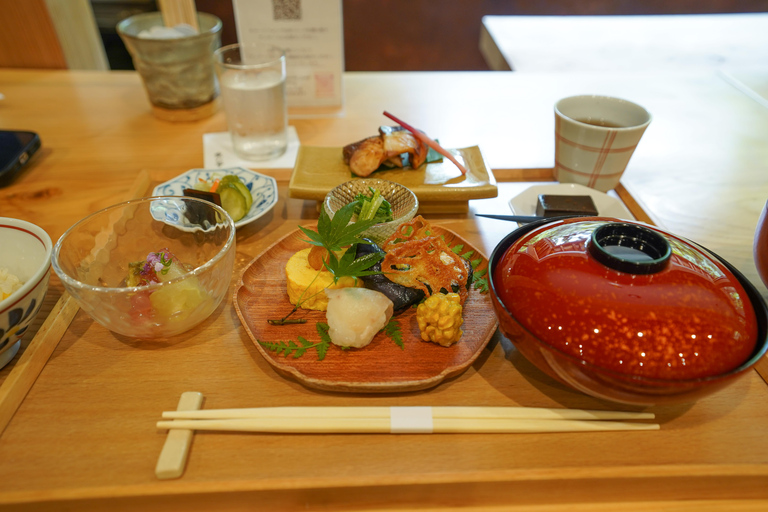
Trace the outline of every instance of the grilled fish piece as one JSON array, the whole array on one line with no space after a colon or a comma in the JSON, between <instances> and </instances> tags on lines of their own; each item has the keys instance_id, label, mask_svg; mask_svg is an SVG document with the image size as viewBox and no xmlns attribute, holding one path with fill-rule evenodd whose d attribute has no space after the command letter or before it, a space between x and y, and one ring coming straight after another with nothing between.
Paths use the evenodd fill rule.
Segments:
<instances>
[{"instance_id":1,"label":"grilled fish piece","mask_svg":"<svg viewBox=\"0 0 768 512\"><path fill-rule=\"evenodd\" d=\"M343 148L343 154L344 162L348 164L352 172L358 176L362 177L366 177L376 170L386 158L384 150L382 138L379 136L373 136L348 145Z\"/></svg>"},{"instance_id":2,"label":"grilled fish piece","mask_svg":"<svg viewBox=\"0 0 768 512\"><path fill-rule=\"evenodd\" d=\"M406 153L410 154L410 164L413 169L420 167L426 159L428 151L428 147L413 136L411 132L402 127L381 126L378 130L383 141L384 152L389 159Z\"/></svg>"},{"instance_id":3,"label":"grilled fish piece","mask_svg":"<svg viewBox=\"0 0 768 512\"><path fill-rule=\"evenodd\" d=\"M358 176L367 177L384 163L389 167L404 167L403 156L408 153L410 166L415 169L421 166L426 160L428 152L428 147L416 138L407 130L401 127L380 126L379 135L370 137L348 145L343 148L343 158L345 163L349 165L352 172Z\"/></svg>"},{"instance_id":4,"label":"grilled fish piece","mask_svg":"<svg viewBox=\"0 0 768 512\"><path fill-rule=\"evenodd\" d=\"M404 162L403 155L396 155L389 158L384 161L383 164L385 167L394 168L398 167L399 168L404 168Z\"/></svg>"}]
</instances>

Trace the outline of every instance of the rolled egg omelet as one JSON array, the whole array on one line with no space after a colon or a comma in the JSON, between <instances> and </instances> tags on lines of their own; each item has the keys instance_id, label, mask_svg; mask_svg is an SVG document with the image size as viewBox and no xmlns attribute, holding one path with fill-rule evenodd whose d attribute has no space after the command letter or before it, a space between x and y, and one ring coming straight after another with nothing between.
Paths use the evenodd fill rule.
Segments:
<instances>
[{"instance_id":1,"label":"rolled egg omelet","mask_svg":"<svg viewBox=\"0 0 768 512\"><path fill-rule=\"evenodd\" d=\"M354 277L342 277L337 284L333 284L333 275L325 269L318 272L308 264L308 257L311 247L299 251L292 256L286 264L287 292L291 303L295 305L301 300L300 308L321 311L327 311L328 299L324 291L327 287L333 289L351 287L363 287L362 280L358 280L356 285Z\"/></svg>"}]
</instances>

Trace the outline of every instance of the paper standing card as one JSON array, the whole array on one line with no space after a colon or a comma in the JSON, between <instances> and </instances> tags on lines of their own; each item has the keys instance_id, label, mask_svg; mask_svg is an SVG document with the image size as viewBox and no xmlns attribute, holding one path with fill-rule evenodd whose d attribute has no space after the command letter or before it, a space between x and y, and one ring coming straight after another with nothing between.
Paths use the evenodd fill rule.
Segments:
<instances>
[{"instance_id":1,"label":"paper standing card","mask_svg":"<svg viewBox=\"0 0 768 512\"><path fill-rule=\"evenodd\" d=\"M343 104L342 75L344 70L343 49L342 0L233 0L239 43L244 44L257 43L277 46L285 49L287 75L286 86L289 115L330 114L341 111Z\"/></svg>"}]
</instances>

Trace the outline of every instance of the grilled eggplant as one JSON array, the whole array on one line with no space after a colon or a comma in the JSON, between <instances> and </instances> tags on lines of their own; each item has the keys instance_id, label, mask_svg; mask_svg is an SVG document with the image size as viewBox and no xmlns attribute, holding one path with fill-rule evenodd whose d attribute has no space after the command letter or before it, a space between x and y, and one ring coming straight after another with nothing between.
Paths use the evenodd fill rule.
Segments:
<instances>
[{"instance_id":1,"label":"grilled eggplant","mask_svg":"<svg viewBox=\"0 0 768 512\"><path fill-rule=\"evenodd\" d=\"M401 285L392 281L384 274L378 274L374 275L360 277L366 288L381 292L393 302L395 314L400 313L412 305L420 302L425 298L425 293L421 290ZM361 243L356 246L356 257L358 258L370 253L380 252L384 252L379 246L372 242L368 244ZM473 280L473 270L470 262L463 258L461 258L468 272L467 286L468 291ZM371 270L381 272L381 260L368 269ZM458 292L458 286L454 284L452 292ZM442 293L448 293L448 290L441 290Z\"/></svg>"},{"instance_id":2,"label":"grilled eggplant","mask_svg":"<svg viewBox=\"0 0 768 512\"><path fill-rule=\"evenodd\" d=\"M403 286L393 282L387 278L384 274L378 274L374 275L361 277L366 288L381 292L393 302L395 314L401 312L410 306L420 301L425 297L424 293L420 290ZM360 244L356 245L356 258L370 253L383 252L381 248L374 243L366 244ZM381 272L381 260L368 269Z\"/></svg>"}]
</instances>

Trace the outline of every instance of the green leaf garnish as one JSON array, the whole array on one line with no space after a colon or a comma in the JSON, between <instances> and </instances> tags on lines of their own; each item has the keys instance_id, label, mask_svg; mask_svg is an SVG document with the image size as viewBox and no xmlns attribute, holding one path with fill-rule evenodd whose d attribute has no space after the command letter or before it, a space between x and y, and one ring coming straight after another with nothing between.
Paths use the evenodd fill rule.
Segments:
<instances>
[{"instance_id":1,"label":"green leaf garnish","mask_svg":"<svg viewBox=\"0 0 768 512\"><path fill-rule=\"evenodd\" d=\"M489 285L487 275L487 268L481 270L474 273L474 285L475 289L481 293L487 293L489 290Z\"/></svg>"},{"instance_id":2,"label":"green leaf garnish","mask_svg":"<svg viewBox=\"0 0 768 512\"><path fill-rule=\"evenodd\" d=\"M325 267L334 275L334 283L338 283L339 279L343 277L351 277L355 279L359 277L379 274L382 272L367 270L376 263L384 258L385 254L382 252L370 253L358 258L355 257L355 245L345 251L341 258L337 258L333 251L329 255L328 262L324 263Z\"/></svg>"},{"instance_id":3,"label":"green leaf garnish","mask_svg":"<svg viewBox=\"0 0 768 512\"><path fill-rule=\"evenodd\" d=\"M328 335L329 325L319 322L315 325L321 339L317 342L310 342L301 336L297 336L298 344L292 340L271 342L265 342L257 340L260 345L273 352L283 355L287 357L292 355L294 359L304 355L310 349L316 349L318 356L318 360L323 360L331 343L330 335Z\"/></svg>"},{"instance_id":4,"label":"green leaf garnish","mask_svg":"<svg viewBox=\"0 0 768 512\"><path fill-rule=\"evenodd\" d=\"M344 247L357 243L367 243L358 238L364 231L376 224L376 220L360 220L350 225L350 221L354 214L354 210L359 202L353 201L338 210L332 220L324 210L321 213L318 222L318 230L315 231L299 226L300 230L307 236L308 240L304 240L311 244L324 247L330 252L339 251Z\"/></svg>"},{"instance_id":5,"label":"green leaf garnish","mask_svg":"<svg viewBox=\"0 0 768 512\"><path fill-rule=\"evenodd\" d=\"M390 319L387 325L384 327L383 332L389 337L402 349L404 349L404 344L402 338L402 334L400 326L398 322L394 319Z\"/></svg>"},{"instance_id":6,"label":"green leaf garnish","mask_svg":"<svg viewBox=\"0 0 768 512\"><path fill-rule=\"evenodd\" d=\"M358 237L376 223L376 219L362 220L350 224L355 208L359 205L358 201L354 201L338 209L332 220L324 210L320 213L317 232L300 226L301 231L307 236L306 242L325 248L329 252L328 262L323 264L333 274L335 284L341 277L351 277L356 279L362 276L373 275L381 272L366 270L384 257L383 253L375 253L355 259L355 245L359 243L371 243ZM349 246L339 259L335 254L347 246Z\"/></svg>"},{"instance_id":7,"label":"green leaf garnish","mask_svg":"<svg viewBox=\"0 0 768 512\"><path fill-rule=\"evenodd\" d=\"M319 322L316 325L316 329L321 339L321 343L317 345L318 360L323 360L332 342L330 337L328 333L329 329L329 325L325 323Z\"/></svg>"},{"instance_id":8,"label":"green leaf garnish","mask_svg":"<svg viewBox=\"0 0 768 512\"><path fill-rule=\"evenodd\" d=\"M443 161L443 156L432 148L430 147L428 151L425 163L437 163ZM438 139L435 139L435 142L439 142Z\"/></svg>"},{"instance_id":9,"label":"green leaf garnish","mask_svg":"<svg viewBox=\"0 0 768 512\"><path fill-rule=\"evenodd\" d=\"M318 345L320 343L313 343L298 335L299 346L292 340L285 341L267 342L258 341L258 343L269 350L278 354L281 354L287 357L292 354L294 358L301 357L309 349Z\"/></svg>"},{"instance_id":10,"label":"green leaf garnish","mask_svg":"<svg viewBox=\"0 0 768 512\"><path fill-rule=\"evenodd\" d=\"M470 259L474 254L474 250L470 250L459 256L470 261L473 271L473 276L472 283L467 283L474 285L475 290L481 293L487 293L489 290L489 285L487 277L483 277L487 274L487 268L478 271L477 269L482 262L482 258L477 258L471 261ZM464 244L459 244L451 248L453 253L458 254L464 249Z\"/></svg>"}]
</instances>

